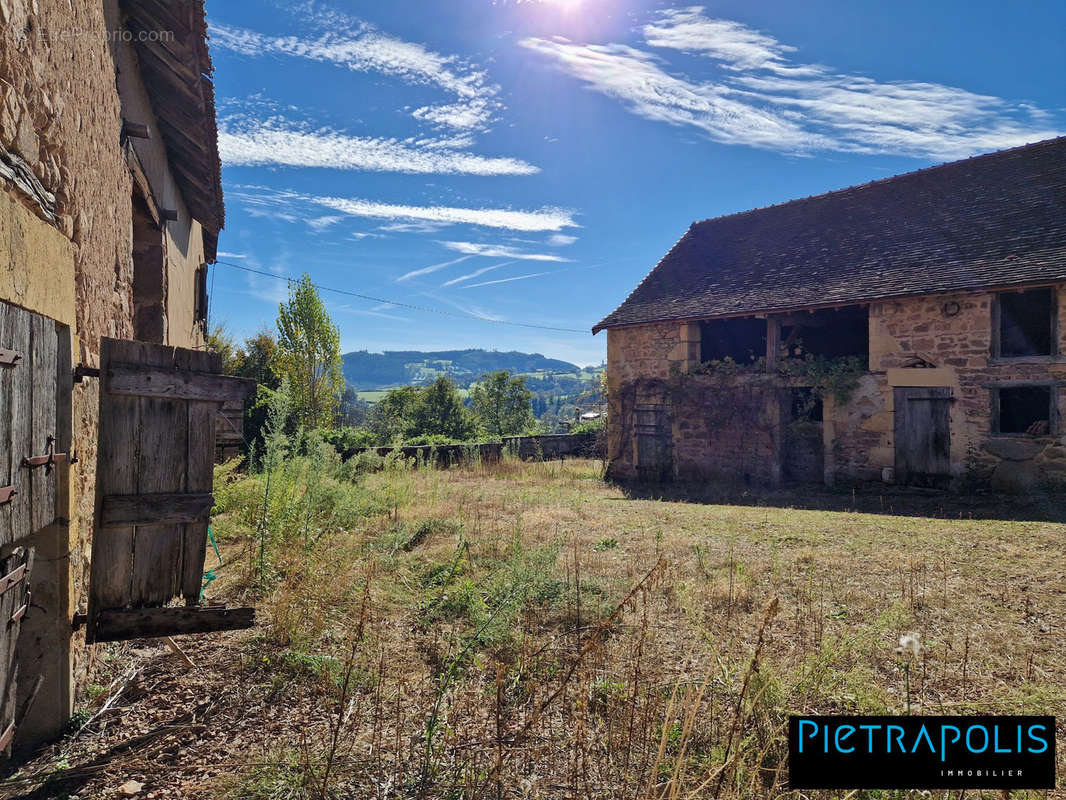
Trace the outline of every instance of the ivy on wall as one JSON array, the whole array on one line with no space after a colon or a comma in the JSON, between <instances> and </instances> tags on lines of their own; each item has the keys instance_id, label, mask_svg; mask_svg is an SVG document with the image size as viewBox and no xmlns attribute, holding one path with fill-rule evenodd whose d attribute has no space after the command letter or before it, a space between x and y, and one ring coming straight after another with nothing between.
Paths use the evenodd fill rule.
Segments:
<instances>
[{"instance_id":1,"label":"ivy on wall","mask_svg":"<svg viewBox=\"0 0 1066 800\"><path fill-rule=\"evenodd\" d=\"M808 353L801 357L781 358L774 369L768 368L765 357L761 357L749 363L740 363L729 357L702 363L684 374L676 364L670 369L676 379L688 375L706 375L723 378L747 375L779 376L796 385L810 386L818 397L832 396L839 405L847 403L862 377L868 370L866 359L856 356L829 358Z\"/></svg>"}]
</instances>

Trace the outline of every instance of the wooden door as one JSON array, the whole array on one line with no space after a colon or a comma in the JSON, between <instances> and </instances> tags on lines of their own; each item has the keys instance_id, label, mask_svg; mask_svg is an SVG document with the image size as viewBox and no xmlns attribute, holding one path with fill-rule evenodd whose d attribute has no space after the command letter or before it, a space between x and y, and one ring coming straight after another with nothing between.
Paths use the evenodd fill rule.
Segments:
<instances>
[{"instance_id":1,"label":"wooden door","mask_svg":"<svg viewBox=\"0 0 1066 800\"><path fill-rule=\"evenodd\" d=\"M247 627L253 623L253 609L200 608L199 602L206 546L215 453L216 413L225 402L242 401L254 388L254 382L221 375L221 359L214 353L140 342L104 338L101 342L99 439L87 641L93 642ZM184 598L185 608L167 606L177 597Z\"/></svg>"},{"instance_id":2,"label":"wooden door","mask_svg":"<svg viewBox=\"0 0 1066 800\"><path fill-rule=\"evenodd\" d=\"M60 424L60 378L70 379L69 336L67 329L48 318L0 301L0 693L0 753L8 750L15 731L15 710L19 672L17 642L28 605L33 552L29 539L56 521L58 479L64 472L69 443L69 425Z\"/></svg>"},{"instance_id":3,"label":"wooden door","mask_svg":"<svg viewBox=\"0 0 1066 800\"><path fill-rule=\"evenodd\" d=\"M919 388L895 388L894 393L894 429L896 482L901 484L939 488L946 486L951 477L950 446L950 406L953 401L950 388L923 387Z\"/></svg>"},{"instance_id":4,"label":"wooden door","mask_svg":"<svg viewBox=\"0 0 1066 800\"><path fill-rule=\"evenodd\" d=\"M636 405L635 410L635 463L638 475L642 480L657 481L667 479L672 469L672 437L666 409L662 404L645 403Z\"/></svg>"}]
</instances>

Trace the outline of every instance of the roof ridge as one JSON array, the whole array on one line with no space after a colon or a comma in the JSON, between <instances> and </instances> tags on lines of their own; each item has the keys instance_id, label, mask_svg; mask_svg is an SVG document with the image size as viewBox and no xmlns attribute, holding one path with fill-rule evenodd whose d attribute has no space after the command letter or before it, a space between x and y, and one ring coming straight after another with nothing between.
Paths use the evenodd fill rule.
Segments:
<instances>
[{"instance_id":1,"label":"roof ridge","mask_svg":"<svg viewBox=\"0 0 1066 800\"><path fill-rule=\"evenodd\" d=\"M986 153L981 153L952 161L939 163L907 172L826 191L814 195L792 198L788 200L695 221L690 224L690 230L709 222L733 218L799 203L830 197L830 196L881 185L923 174L961 165L965 163L995 158L1025 150L1058 143L1066 143L1066 133L1064 135Z\"/></svg>"}]
</instances>

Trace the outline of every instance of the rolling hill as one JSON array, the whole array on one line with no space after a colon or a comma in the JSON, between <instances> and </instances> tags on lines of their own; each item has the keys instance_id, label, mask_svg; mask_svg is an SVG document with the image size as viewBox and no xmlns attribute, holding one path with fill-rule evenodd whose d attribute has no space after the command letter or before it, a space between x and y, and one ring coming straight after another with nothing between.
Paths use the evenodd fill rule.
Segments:
<instances>
[{"instance_id":1,"label":"rolling hill","mask_svg":"<svg viewBox=\"0 0 1066 800\"><path fill-rule=\"evenodd\" d=\"M465 388L488 372L503 370L516 374L535 376L550 374L578 377L584 370L575 364L537 354L470 349L462 350L429 352L417 351L388 351L381 353L358 351L343 354L342 359L345 380L359 393L370 392L403 385L429 383L442 373L450 376L460 388Z\"/></svg>"}]
</instances>

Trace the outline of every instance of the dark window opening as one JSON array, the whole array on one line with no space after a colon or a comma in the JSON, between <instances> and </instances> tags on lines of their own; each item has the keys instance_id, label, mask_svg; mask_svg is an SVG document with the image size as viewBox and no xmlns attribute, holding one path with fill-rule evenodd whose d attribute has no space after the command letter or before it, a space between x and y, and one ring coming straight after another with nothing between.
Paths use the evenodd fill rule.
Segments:
<instances>
[{"instance_id":1,"label":"dark window opening","mask_svg":"<svg viewBox=\"0 0 1066 800\"><path fill-rule=\"evenodd\" d=\"M1055 331L1056 327L1055 296L1051 288L998 294L999 322L999 355L1003 357L1048 356L1055 354Z\"/></svg>"},{"instance_id":2,"label":"dark window opening","mask_svg":"<svg viewBox=\"0 0 1066 800\"><path fill-rule=\"evenodd\" d=\"M133 311L134 339L161 344L167 342L167 326L166 307L167 289L165 255L163 233L150 214L147 203L136 190L132 199L133 221L133 241L132 254L134 271L133 280Z\"/></svg>"},{"instance_id":3,"label":"dark window opening","mask_svg":"<svg viewBox=\"0 0 1066 800\"><path fill-rule=\"evenodd\" d=\"M1052 426L1053 415L1052 390L1050 386L1026 386L1024 387L1007 387L994 390L998 408L998 424L996 432L1007 434L1049 435L1053 433Z\"/></svg>"},{"instance_id":4,"label":"dark window opening","mask_svg":"<svg viewBox=\"0 0 1066 800\"><path fill-rule=\"evenodd\" d=\"M791 389L791 415L793 420L807 422L823 422L823 405L822 398L809 387L797 387Z\"/></svg>"},{"instance_id":5,"label":"dark window opening","mask_svg":"<svg viewBox=\"0 0 1066 800\"><path fill-rule=\"evenodd\" d=\"M701 362L720 361L729 358L739 363L750 364L765 356L766 350L766 319L739 318L733 319L708 321L701 324Z\"/></svg>"},{"instance_id":6,"label":"dark window opening","mask_svg":"<svg viewBox=\"0 0 1066 800\"><path fill-rule=\"evenodd\" d=\"M849 306L834 310L829 309L789 315L781 319L780 347L781 355L790 358L802 358L809 354L831 358L854 356L867 360L869 351L869 309L864 306Z\"/></svg>"},{"instance_id":7,"label":"dark window opening","mask_svg":"<svg viewBox=\"0 0 1066 800\"><path fill-rule=\"evenodd\" d=\"M206 335L207 331L208 311L208 292L207 288L208 268L207 264L202 264L197 269L195 275L195 297L194 320L201 328Z\"/></svg>"}]
</instances>

